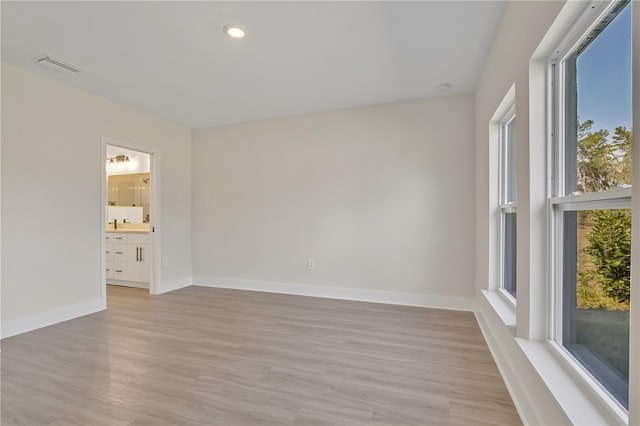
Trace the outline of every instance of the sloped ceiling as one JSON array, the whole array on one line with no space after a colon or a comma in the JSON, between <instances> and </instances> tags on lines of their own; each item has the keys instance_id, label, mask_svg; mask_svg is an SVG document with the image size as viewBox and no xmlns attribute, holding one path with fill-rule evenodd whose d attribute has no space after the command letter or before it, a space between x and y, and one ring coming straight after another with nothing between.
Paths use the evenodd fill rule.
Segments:
<instances>
[{"instance_id":1,"label":"sloped ceiling","mask_svg":"<svg viewBox=\"0 0 640 426\"><path fill-rule=\"evenodd\" d=\"M1 6L2 36L1 54L3 60L192 128L198 128L312 112L332 110L447 94L468 93L473 91L504 8L504 2L469 1L387 2L60 2L3 2ZM82 74L70 76L37 65L33 59L44 53L60 57L87 70ZM244 40L231 40L221 30L227 24L239 24L248 30ZM452 84L444 93L435 87L444 82Z\"/></svg>"}]
</instances>

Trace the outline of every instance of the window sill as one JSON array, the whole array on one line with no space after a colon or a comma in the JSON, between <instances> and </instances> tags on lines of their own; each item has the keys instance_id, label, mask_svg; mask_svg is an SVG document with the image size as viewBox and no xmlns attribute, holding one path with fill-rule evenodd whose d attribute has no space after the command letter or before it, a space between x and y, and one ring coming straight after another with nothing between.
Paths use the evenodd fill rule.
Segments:
<instances>
[{"instance_id":1,"label":"window sill","mask_svg":"<svg viewBox=\"0 0 640 426\"><path fill-rule=\"evenodd\" d=\"M572 424L600 424L623 425L628 424L628 415L624 409L614 407L605 395L583 376L573 364L556 348L552 342L536 342L516 337L516 310L513 301L498 290L482 290L482 295L500 320L526 358L566 416ZM535 407L537 398L530 400L528 396L517 402L518 395L511 393L517 406L529 406L533 412L538 412L541 408ZM515 380L515 386L520 386L528 379L521 377ZM507 364L518 364L517 359L505 360ZM513 366L506 369L514 371ZM493 348L492 353L499 348Z\"/></svg>"},{"instance_id":2,"label":"window sill","mask_svg":"<svg viewBox=\"0 0 640 426\"><path fill-rule=\"evenodd\" d=\"M575 367L566 362L551 342L533 342L525 339L518 338L514 339L521 349L573 424L615 424L626 425L628 421L628 414L622 409L616 409L611 406L592 384L588 383L580 374Z\"/></svg>"},{"instance_id":3,"label":"window sill","mask_svg":"<svg viewBox=\"0 0 640 426\"><path fill-rule=\"evenodd\" d=\"M515 303L504 294L502 294L502 290L482 290L483 295L507 328L508 328L513 336L515 336L516 328L516 308Z\"/></svg>"}]
</instances>

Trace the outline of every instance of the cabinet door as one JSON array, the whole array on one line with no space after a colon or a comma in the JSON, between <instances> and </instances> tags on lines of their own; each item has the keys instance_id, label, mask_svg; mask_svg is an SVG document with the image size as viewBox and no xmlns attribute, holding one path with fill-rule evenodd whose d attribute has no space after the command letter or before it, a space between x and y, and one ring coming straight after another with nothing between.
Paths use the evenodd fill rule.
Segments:
<instances>
[{"instance_id":1,"label":"cabinet door","mask_svg":"<svg viewBox=\"0 0 640 426\"><path fill-rule=\"evenodd\" d=\"M151 253L149 244L142 244L138 247L140 247L140 281L145 282L150 282L150 263L151 259L150 257Z\"/></svg>"},{"instance_id":2,"label":"cabinet door","mask_svg":"<svg viewBox=\"0 0 640 426\"><path fill-rule=\"evenodd\" d=\"M149 282L150 271L149 270L149 261L148 257L150 253L149 250L149 245L145 244L138 244L134 245L128 245L127 250L127 265L128 281Z\"/></svg>"},{"instance_id":3,"label":"cabinet door","mask_svg":"<svg viewBox=\"0 0 640 426\"><path fill-rule=\"evenodd\" d=\"M128 244L139 245L148 245L151 243L151 239L150 234L146 233L136 234L132 233L127 235L127 242Z\"/></svg>"}]
</instances>

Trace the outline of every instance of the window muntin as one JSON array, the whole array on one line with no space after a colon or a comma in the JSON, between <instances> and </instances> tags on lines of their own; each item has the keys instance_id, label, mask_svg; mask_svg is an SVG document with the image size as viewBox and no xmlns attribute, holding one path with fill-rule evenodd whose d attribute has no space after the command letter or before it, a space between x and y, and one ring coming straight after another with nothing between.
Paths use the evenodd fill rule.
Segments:
<instances>
[{"instance_id":1,"label":"window muntin","mask_svg":"<svg viewBox=\"0 0 640 426\"><path fill-rule=\"evenodd\" d=\"M517 222L516 185L516 149L515 128L516 124L515 111L515 106L512 106L502 122L500 128L500 180L501 248L500 287L513 297L516 298L516 249L517 235L516 226Z\"/></svg>"},{"instance_id":2,"label":"window muntin","mask_svg":"<svg viewBox=\"0 0 640 426\"><path fill-rule=\"evenodd\" d=\"M557 195L550 203L555 254L552 260L555 302L552 336L624 408L628 408L629 364L629 313L631 205L631 103L631 4L627 2L614 2L608 13L582 41L557 64L552 65L554 116L555 170L553 187Z\"/></svg>"}]
</instances>

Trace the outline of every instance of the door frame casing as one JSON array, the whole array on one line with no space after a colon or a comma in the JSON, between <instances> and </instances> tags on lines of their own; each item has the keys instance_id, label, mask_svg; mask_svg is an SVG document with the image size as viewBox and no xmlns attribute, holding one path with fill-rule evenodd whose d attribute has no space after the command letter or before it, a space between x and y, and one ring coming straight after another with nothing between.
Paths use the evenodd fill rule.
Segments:
<instances>
[{"instance_id":1,"label":"door frame casing","mask_svg":"<svg viewBox=\"0 0 640 426\"><path fill-rule=\"evenodd\" d=\"M100 233L100 270L101 301L103 310L107 308L106 257L105 258L106 238L107 175L105 166L106 156L106 145L112 145L145 153L150 155L150 174L153 181L150 193L150 229L152 254L151 258L149 290L150 294L159 294L160 267L159 256L161 247L160 230L161 212L160 205L160 190L161 186L160 173L160 152L153 148L103 136L101 140L100 171L100 221L99 225Z\"/></svg>"}]
</instances>

